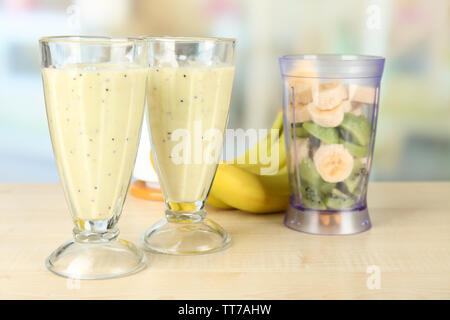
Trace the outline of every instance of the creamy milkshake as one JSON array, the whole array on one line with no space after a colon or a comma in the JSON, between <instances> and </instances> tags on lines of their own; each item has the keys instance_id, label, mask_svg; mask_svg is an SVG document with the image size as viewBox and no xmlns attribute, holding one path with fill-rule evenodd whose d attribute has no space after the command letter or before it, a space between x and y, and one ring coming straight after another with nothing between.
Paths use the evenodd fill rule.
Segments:
<instances>
[{"instance_id":1,"label":"creamy milkshake","mask_svg":"<svg viewBox=\"0 0 450 320\"><path fill-rule=\"evenodd\" d=\"M160 253L189 255L214 252L227 246L230 242L230 237L220 225L206 218L205 204L221 154L224 134L228 117L234 73L234 39L173 37L148 38L149 48L149 68L147 91L148 114L153 155L159 180L166 204L165 219L155 224L144 233L143 242L144 248Z\"/></svg>"},{"instance_id":2,"label":"creamy milkshake","mask_svg":"<svg viewBox=\"0 0 450 320\"><path fill-rule=\"evenodd\" d=\"M120 214L128 187L135 159L145 101L145 88L148 69L130 66L109 64L87 65L78 64L67 66L61 69L43 68L42 72L48 119L55 157L63 187L74 219L91 220L104 220L112 217L115 213Z\"/></svg>"},{"instance_id":3,"label":"creamy milkshake","mask_svg":"<svg viewBox=\"0 0 450 320\"><path fill-rule=\"evenodd\" d=\"M152 146L158 167L160 183L167 201L183 203L191 203L204 200L209 190L217 165L217 160L213 162L207 162L202 152L207 152L208 145L215 142L206 138L211 129L216 130L222 136L226 126L231 96L234 72L234 66L205 67L201 66L185 67L152 67L149 71L147 95L148 99L148 113L151 132ZM190 156L187 162L178 163L173 157L173 149L181 140L174 139L173 134L179 129L185 129L191 138L188 152ZM221 144L218 152L220 157Z\"/></svg>"},{"instance_id":4,"label":"creamy milkshake","mask_svg":"<svg viewBox=\"0 0 450 320\"><path fill-rule=\"evenodd\" d=\"M55 274L72 279L102 279L120 277L135 273L145 267L146 255L131 242L119 238L118 223L126 196L135 159L145 103L148 68L148 44L140 38L119 38L84 36L55 36L40 39L41 67L47 114L54 154L61 182L74 224L73 237L56 248L46 260L46 267Z\"/></svg>"}]
</instances>

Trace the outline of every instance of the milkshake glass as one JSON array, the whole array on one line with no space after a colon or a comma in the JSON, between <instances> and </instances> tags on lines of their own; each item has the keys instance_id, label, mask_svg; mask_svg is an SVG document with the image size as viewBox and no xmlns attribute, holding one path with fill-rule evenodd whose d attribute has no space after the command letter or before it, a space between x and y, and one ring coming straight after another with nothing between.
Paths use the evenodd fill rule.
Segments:
<instances>
[{"instance_id":1,"label":"milkshake glass","mask_svg":"<svg viewBox=\"0 0 450 320\"><path fill-rule=\"evenodd\" d=\"M233 54L235 43L234 39L166 37L148 38L150 65L147 94L148 115L153 157L166 205L166 218L149 229L143 236L143 243L147 249L161 253L190 255L213 252L223 248L229 244L230 238L224 229L214 222L205 218L206 212L204 207L221 154L223 139L228 117L234 73Z\"/></svg>"},{"instance_id":2,"label":"milkshake glass","mask_svg":"<svg viewBox=\"0 0 450 320\"><path fill-rule=\"evenodd\" d=\"M75 279L98 279L122 276L138 271L145 266L145 254L132 243L118 238L119 231L117 223L121 215L135 161L145 103L147 73L147 43L141 39L122 38L62 36L41 38L40 43L42 62L42 75L48 122L54 154L66 200L74 223L73 238L56 249L46 260L47 267L56 274Z\"/></svg>"}]
</instances>

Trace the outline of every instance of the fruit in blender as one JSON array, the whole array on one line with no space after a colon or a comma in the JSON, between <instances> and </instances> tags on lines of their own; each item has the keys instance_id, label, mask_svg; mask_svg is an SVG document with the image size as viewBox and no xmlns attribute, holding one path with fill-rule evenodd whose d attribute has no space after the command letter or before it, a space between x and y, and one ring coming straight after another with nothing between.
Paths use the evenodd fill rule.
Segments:
<instances>
[{"instance_id":1,"label":"fruit in blender","mask_svg":"<svg viewBox=\"0 0 450 320\"><path fill-rule=\"evenodd\" d=\"M312 94L313 98L313 102L319 109L323 110L327 110L332 109L339 104L348 97L348 93L347 88L342 81L338 80L336 81L326 82L313 87Z\"/></svg>"},{"instance_id":2,"label":"fruit in blender","mask_svg":"<svg viewBox=\"0 0 450 320\"><path fill-rule=\"evenodd\" d=\"M325 145L321 145L314 155L314 163L318 173L319 173L323 180L327 182L334 183L344 181L351 173L353 169L354 160L352 156L347 149L345 149L343 145L339 144L333 144L329 145L323 144Z\"/></svg>"},{"instance_id":3,"label":"fruit in blender","mask_svg":"<svg viewBox=\"0 0 450 320\"><path fill-rule=\"evenodd\" d=\"M307 122L303 124L303 128L306 130L313 136L325 143L330 144L334 144L339 143L339 134L336 128L325 128L320 126L315 123L311 122Z\"/></svg>"}]
</instances>

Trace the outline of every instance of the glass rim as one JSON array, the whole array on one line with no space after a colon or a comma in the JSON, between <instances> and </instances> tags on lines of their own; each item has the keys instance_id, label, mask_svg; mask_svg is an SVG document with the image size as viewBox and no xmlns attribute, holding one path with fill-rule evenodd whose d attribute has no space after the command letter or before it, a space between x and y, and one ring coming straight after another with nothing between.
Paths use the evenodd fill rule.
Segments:
<instances>
[{"instance_id":1,"label":"glass rim","mask_svg":"<svg viewBox=\"0 0 450 320\"><path fill-rule=\"evenodd\" d=\"M291 61L295 60L310 61L321 61L326 62L324 61L343 62L356 62L361 61L372 62L380 62L385 60L385 58L381 56L370 55L352 54L317 54L314 53L310 54L293 54L281 56L279 59L281 61Z\"/></svg>"},{"instance_id":2,"label":"glass rim","mask_svg":"<svg viewBox=\"0 0 450 320\"><path fill-rule=\"evenodd\" d=\"M381 78L384 68L385 58L381 56L352 54L296 54L292 55L286 55L279 58L279 62L282 76L288 77L311 78ZM297 71L303 72L305 74L298 74Z\"/></svg>"},{"instance_id":3,"label":"glass rim","mask_svg":"<svg viewBox=\"0 0 450 320\"><path fill-rule=\"evenodd\" d=\"M167 41L176 42L195 43L207 41L216 42L227 42L235 44L237 39L233 38L219 37L193 37L173 36L146 36L142 37L146 40L151 41Z\"/></svg>"},{"instance_id":4,"label":"glass rim","mask_svg":"<svg viewBox=\"0 0 450 320\"><path fill-rule=\"evenodd\" d=\"M49 36L41 37L39 40L40 43L67 43L90 44L98 44L102 45L113 44L126 44L141 43L145 43L145 39L141 37L112 37L106 36L84 35L59 35L55 36Z\"/></svg>"}]
</instances>

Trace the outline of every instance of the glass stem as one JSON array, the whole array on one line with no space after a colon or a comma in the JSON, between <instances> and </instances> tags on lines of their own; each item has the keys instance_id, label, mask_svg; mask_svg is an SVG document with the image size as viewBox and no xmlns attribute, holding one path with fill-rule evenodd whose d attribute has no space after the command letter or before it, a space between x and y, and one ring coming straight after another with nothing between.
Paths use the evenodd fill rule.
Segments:
<instances>
[{"instance_id":1,"label":"glass stem","mask_svg":"<svg viewBox=\"0 0 450 320\"><path fill-rule=\"evenodd\" d=\"M204 208L206 200L201 201L191 202L175 202L170 200L166 202L167 208L165 212L167 221L175 223L199 223L203 221L206 215Z\"/></svg>"},{"instance_id":2,"label":"glass stem","mask_svg":"<svg viewBox=\"0 0 450 320\"><path fill-rule=\"evenodd\" d=\"M113 217L112 219L102 220L86 220L78 219L73 230L73 234L75 241L82 243L107 242L113 241L117 239L119 234L119 230L116 226L116 221Z\"/></svg>"},{"instance_id":3,"label":"glass stem","mask_svg":"<svg viewBox=\"0 0 450 320\"><path fill-rule=\"evenodd\" d=\"M169 222L176 223L199 223L203 221L206 215L206 211L203 209L197 210L199 211L185 212L175 211L168 209L165 212L167 221Z\"/></svg>"}]
</instances>

